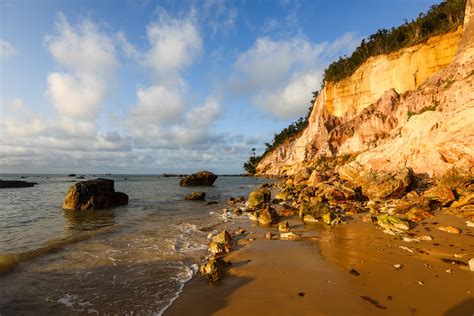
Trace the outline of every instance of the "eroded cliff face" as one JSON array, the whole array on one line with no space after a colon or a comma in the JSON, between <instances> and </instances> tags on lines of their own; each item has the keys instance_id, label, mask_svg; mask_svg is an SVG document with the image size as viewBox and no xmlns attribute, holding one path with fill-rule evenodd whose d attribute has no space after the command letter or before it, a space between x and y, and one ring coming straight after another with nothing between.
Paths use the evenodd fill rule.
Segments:
<instances>
[{"instance_id":1,"label":"eroded cliff face","mask_svg":"<svg viewBox=\"0 0 474 316\"><path fill-rule=\"evenodd\" d=\"M279 147L262 159L257 168L258 174L275 175L292 175L307 167L314 165L318 157L326 155L332 156L353 153L361 153L350 166L359 169L392 170L402 167L411 167L415 172L438 175L454 164L463 161L472 166L474 162L474 31L472 13L473 0L468 0L464 26L455 32L431 38L427 43L369 59L350 77L334 84L327 84L316 100L307 127L300 137Z\"/></svg>"}]
</instances>

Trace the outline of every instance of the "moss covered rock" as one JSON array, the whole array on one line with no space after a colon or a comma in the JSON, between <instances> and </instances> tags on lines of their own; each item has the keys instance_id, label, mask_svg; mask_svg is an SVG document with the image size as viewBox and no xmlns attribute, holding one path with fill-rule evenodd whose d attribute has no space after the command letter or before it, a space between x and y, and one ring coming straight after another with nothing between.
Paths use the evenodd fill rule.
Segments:
<instances>
[{"instance_id":1,"label":"moss covered rock","mask_svg":"<svg viewBox=\"0 0 474 316\"><path fill-rule=\"evenodd\" d=\"M271 191L265 188L260 188L250 193L248 199L250 209L251 208L261 208L265 206L263 205L270 203L271 199Z\"/></svg>"}]
</instances>

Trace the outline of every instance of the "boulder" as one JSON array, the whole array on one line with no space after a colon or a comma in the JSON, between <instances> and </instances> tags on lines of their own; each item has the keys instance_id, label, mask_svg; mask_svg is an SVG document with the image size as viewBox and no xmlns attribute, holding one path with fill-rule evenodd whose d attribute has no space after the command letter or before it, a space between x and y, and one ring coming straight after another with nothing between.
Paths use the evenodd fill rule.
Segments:
<instances>
[{"instance_id":1,"label":"boulder","mask_svg":"<svg viewBox=\"0 0 474 316\"><path fill-rule=\"evenodd\" d=\"M265 188L260 188L250 193L249 196L248 200L250 209L251 208L261 208L266 204L270 203L271 199L271 191Z\"/></svg>"},{"instance_id":2,"label":"boulder","mask_svg":"<svg viewBox=\"0 0 474 316\"><path fill-rule=\"evenodd\" d=\"M414 222L417 222L422 221L427 218L429 218L435 216L431 213L425 210L421 209L414 207L416 208L412 208L409 212L406 213L408 219Z\"/></svg>"},{"instance_id":3,"label":"boulder","mask_svg":"<svg viewBox=\"0 0 474 316\"><path fill-rule=\"evenodd\" d=\"M15 180L0 180L0 188L15 188L32 187L38 183L32 182L23 181Z\"/></svg>"},{"instance_id":4,"label":"boulder","mask_svg":"<svg viewBox=\"0 0 474 316\"><path fill-rule=\"evenodd\" d=\"M372 200L382 200L399 197L403 194L411 182L411 171L407 168L403 168L399 170L391 172L382 172L366 171L361 173L356 179L357 184L361 186L363 195Z\"/></svg>"},{"instance_id":5,"label":"boulder","mask_svg":"<svg viewBox=\"0 0 474 316\"><path fill-rule=\"evenodd\" d=\"M316 202L312 203L306 203L301 205L300 208L299 212L299 216L304 219L312 217L316 220L322 217L322 215L327 214L325 213L330 213L331 211L330 207L326 204L322 202Z\"/></svg>"},{"instance_id":6,"label":"boulder","mask_svg":"<svg viewBox=\"0 0 474 316\"><path fill-rule=\"evenodd\" d=\"M194 192L190 194L186 196L185 195L185 200L196 200L203 201L205 199L206 193L204 192Z\"/></svg>"},{"instance_id":7,"label":"boulder","mask_svg":"<svg viewBox=\"0 0 474 316\"><path fill-rule=\"evenodd\" d=\"M104 209L127 204L128 202L128 195L121 192L115 192L114 187L114 180L106 179L99 178L99 179L90 180L78 182L69 188L62 207L69 210L91 210Z\"/></svg>"},{"instance_id":8,"label":"boulder","mask_svg":"<svg viewBox=\"0 0 474 316\"><path fill-rule=\"evenodd\" d=\"M223 272L223 268L227 266L229 264L220 258L217 258L214 256L209 257L207 260L200 268L200 273L207 279L211 282L216 282L222 279Z\"/></svg>"},{"instance_id":9,"label":"boulder","mask_svg":"<svg viewBox=\"0 0 474 316\"><path fill-rule=\"evenodd\" d=\"M440 180L440 184L448 187L455 191L460 195L466 195L474 191L474 175L472 172L472 167L469 163L465 162L461 162L454 165L444 173Z\"/></svg>"},{"instance_id":10,"label":"boulder","mask_svg":"<svg viewBox=\"0 0 474 316\"><path fill-rule=\"evenodd\" d=\"M423 196L431 200L437 201L439 202L444 206L448 205L455 200L455 197L453 192L449 186L445 185L439 185L431 188L423 193Z\"/></svg>"},{"instance_id":11,"label":"boulder","mask_svg":"<svg viewBox=\"0 0 474 316\"><path fill-rule=\"evenodd\" d=\"M471 194L463 196L461 196L459 200L454 202L451 204L451 208L461 208L467 205L469 205L474 204L474 193Z\"/></svg>"},{"instance_id":12,"label":"boulder","mask_svg":"<svg viewBox=\"0 0 474 316\"><path fill-rule=\"evenodd\" d=\"M180 180L180 186L212 186L218 176L211 172L207 171L201 171L188 176L187 176Z\"/></svg>"},{"instance_id":13,"label":"boulder","mask_svg":"<svg viewBox=\"0 0 474 316\"><path fill-rule=\"evenodd\" d=\"M276 224L279 220L279 216L275 209L269 205L267 205L258 216L258 222L263 225L267 225Z\"/></svg>"}]
</instances>

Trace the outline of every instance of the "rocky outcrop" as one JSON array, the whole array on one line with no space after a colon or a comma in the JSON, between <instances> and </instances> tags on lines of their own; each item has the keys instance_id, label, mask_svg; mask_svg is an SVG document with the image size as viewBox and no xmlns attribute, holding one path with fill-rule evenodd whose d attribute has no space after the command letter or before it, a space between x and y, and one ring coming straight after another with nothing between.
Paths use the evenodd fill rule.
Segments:
<instances>
[{"instance_id":1,"label":"rocky outcrop","mask_svg":"<svg viewBox=\"0 0 474 316\"><path fill-rule=\"evenodd\" d=\"M205 199L206 193L204 192L193 192L190 194L185 196L184 200L192 200L203 201Z\"/></svg>"},{"instance_id":2,"label":"rocky outcrop","mask_svg":"<svg viewBox=\"0 0 474 316\"><path fill-rule=\"evenodd\" d=\"M253 209L256 208L261 208L266 204L270 203L271 199L271 191L265 188L260 188L250 193L248 199L249 207Z\"/></svg>"},{"instance_id":3,"label":"rocky outcrop","mask_svg":"<svg viewBox=\"0 0 474 316\"><path fill-rule=\"evenodd\" d=\"M211 172L207 171L201 171L185 177L180 181L180 186L212 186L218 176Z\"/></svg>"},{"instance_id":4,"label":"rocky outcrop","mask_svg":"<svg viewBox=\"0 0 474 316\"><path fill-rule=\"evenodd\" d=\"M0 180L0 188L15 188L32 187L38 183L32 182L23 181L15 180Z\"/></svg>"},{"instance_id":5,"label":"rocky outcrop","mask_svg":"<svg viewBox=\"0 0 474 316\"><path fill-rule=\"evenodd\" d=\"M425 173L431 176L440 176L456 163L464 160L472 167L474 163L474 29L471 9L473 0L468 0L464 26L455 32L433 37L425 43L389 54L370 58L352 76L333 84L326 83L315 102L307 127L299 137L276 148L262 159L257 168L257 173L269 175L294 175L307 168L316 166L320 158L326 156L340 156L358 153L357 159L349 164L356 174L371 170L387 172L407 167L412 169L414 173Z\"/></svg>"},{"instance_id":6,"label":"rocky outcrop","mask_svg":"<svg viewBox=\"0 0 474 316\"><path fill-rule=\"evenodd\" d=\"M69 210L90 210L105 209L117 206L128 204L128 195L121 192L115 192L113 180L100 178L98 179L83 181L77 183L70 187L67 193L62 208Z\"/></svg>"}]
</instances>

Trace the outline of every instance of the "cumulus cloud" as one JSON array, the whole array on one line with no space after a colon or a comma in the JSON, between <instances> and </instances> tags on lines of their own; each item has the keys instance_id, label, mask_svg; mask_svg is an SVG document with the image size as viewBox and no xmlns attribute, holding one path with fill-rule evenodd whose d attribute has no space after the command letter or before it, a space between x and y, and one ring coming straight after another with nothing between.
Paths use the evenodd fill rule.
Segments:
<instances>
[{"instance_id":1,"label":"cumulus cloud","mask_svg":"<svg viewBox=\"0 0 474 316\"><path fill-rule=\"evenodd\" d=\"M107 92L107 82L111 77L118 64L113 39L102 31L96 24L89 20L85 20L75 26L71 26L63 14L59 14L56 24L55 33L45 37L45 43L57 64L62 67L64 71L50 73L47 78L48 86L46 93L57 112L62 117L73 119L94 121L100 110L101 105Z\"/></svg>"},{"instance_id":2,"label":"cumulus cloud","mask_svg":"<svg viewBox=\"0 0 474 316\"><path fill-rule=\"evenodd\" d=\"M250 96L253 104L280 118L291 119L303 114L307 111L312 91L318 89L321 80L324 67L334 58L355 48L360 40L352 33L348 33L333 42L312 43L306 37L300 36L284 40L275 40L268 37L257 38L252 47L240 54L234 64L234 71L230 80L230 88L232 92L239 95Z\"/></svg>"},{"instance_id":3,"label":"cumulus cloud","mask_svg":"<svg viewBox=\"0 0 474 316\"><path fill-rule=\"evenodd\" d=\"M4 39L0 39L0 59L5 59L10 57L16 54L16 50L12 45L11 43Z\"/></svg>"}]
</instances>

